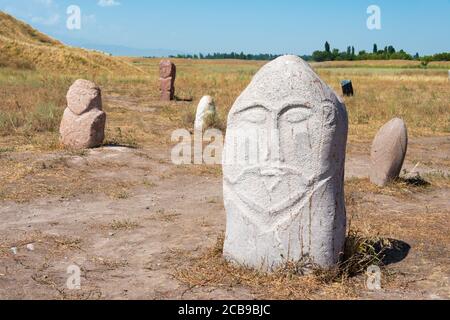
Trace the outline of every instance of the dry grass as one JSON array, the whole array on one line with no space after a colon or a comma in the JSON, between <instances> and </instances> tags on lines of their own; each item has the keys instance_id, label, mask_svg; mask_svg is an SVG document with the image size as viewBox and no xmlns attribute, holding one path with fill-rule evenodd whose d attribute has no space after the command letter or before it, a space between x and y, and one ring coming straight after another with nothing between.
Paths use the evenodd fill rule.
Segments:
<instances>
[{"instance_id":1,"label":"dry grass","mask_svg":"<svg viewBox=\"0 0 450 320\"><path fill-rule=\"evenodd\" d=\"M442 172L443 171L439 171L431 173L425 174L424 175L423 180L428 181L433 186L437 188L450 188L450 174Z\"/></svg>"},{"instance_id":2,"label":"dry grass","mask_svg":"<svg viewBox=\"0 0 450 320\"><path fill-rule=\"evenodd\" d=\"M141 74L141 71L119 58L114 58L98 52L63 46L47 45L37 45L33 43L24 42L13 40L0 36L0 66L16 68L28 70L35 70L57 72L59 71L70 74L91 74L89 75L119 73L128 74Z\"/></svg>"},{"instance_id":3,"label":"dry grass","mask_svg":"<svg viewBox=\"0 0 450 320\"><path fill-rule=\"evenodd\" d=\"M348 179L345 183L348 198L355 193L367 193L379 195L393 196L399 198L411 197L419 193L431 192L437 189L446 188L450 188L450 175L442 172L434 172L426 174L422 176L418 175L405 177L401 177L395 181L390 183L384 187L380 187L370 182L369 178L354 178ZM348 202L352 200L347 199Z\"/></svg>"},{"instance_id":4,"label":"dry grass","mask_svg":"<svg viewBox=\"0 0 450 320\"><path fill-rule=\"evenodd\" d=\"M139 227L139 225L137 222L126 219L127 220L115 220L109 224L109 228L115 231L124 230L131 230L135 229Z\"/></svg>"},{"instance_id":5,"label":"dry grass","mask_svg":"<svg viewBox=\"0 0 450 320\"><path fill-rule=\"evenodd\" d=\"M46 35L39 32L28 25L3 12L0 11L0 35L7 38L11 39L15 39L19 41L32 42L36 44L47 45L62 45L60 42Z\"/></svg>"},{"instance_id":6,"label":"dry grass","mask_svg":"<svg viewBox=\"0 0 450 320\"><path fill-rule=\"evenodd\" d=\"M360 61L332 61L328 62L312 63L315 68L383 68L406 69L411 68L416 69L421 68L421 61L395 60L364 60ZM450 69L450 62L432 62L427 66L430 68L444 68Z\"/></svg>"},{"instance_id":7,"label":"dry grass","mask_svg":"<svg viewBox=\"0 0 450 320\"><path fill-rule=\"evenodd\" d=\"M71 82L69 78L61 77L50 77L32 72L23 72L6 69L0 69L0 99L1 103L0 108L0 135L4 136L9 135L15 135L29 137L42 132L48 132L52 133L57 132L65 103L65 92Z\"/></svg>"},{"instance_id":8,"label":"dry grass","mask_svg":"<svg viewBox=\"0 0 450 320\"><path fill-rule=\"evenodd\" d=\"M133 63L147 74L130 76L100 75L86 77L100 84L103 90L104 107L108 115L105 144L126 146L135 148L166 147L171 145L170 137L173 129L184 128L192 130L197 100L207 94L214 96L219 114L217 118L208 120L208 127L225 128L228 111L236 98L249 82L262 63L249 61L210 61L174 60L178 66L177 94L181 97L195 97L193 102L182 102L163 103L159 101L158 82L158 59L127 59L127 63ZM78 172L61 165L52 170L44 170L29 164L8 159L11 152L33 152L62 151L58 138L59 121L66 104L65 97L67 90L76 77L67 75L0 68L0 161L2 165L0 176L6 182L0 188L0 198L7 200L27 201L33 195L39 196L60 195L71 197L79 190L101 190L114 199L124 199L128 197L128 185L120 189L97 184L83 172ZM317 69L320 75L338 91L339 79L350 77L354 81L357 94L352 98L346 98L350 119L350 142L370 142L381 125L394 116L405 117L411 137L426 135L447 135L450 130L450 90L446 70L435 69L426 71L408 68L402 78L378 68L334 68L330 67ZM406 183L399 183L380 190L365 181L352 181L354 185L383 194L407 195L421 189ZM188 174L221 176L220 167L190 166L186 167L175 167L164 175ZM450 185L448 176L435 174L423 177L437 187ZM390 65L391 70L402 73L401 65Z\"/></svg>"},{"instance_id":9,"label":"dry grass","mask_svg":"<svg viewBox=\"0 0 450 320\"><path fill-rule=\"evenodd\" d=\"M331 273L324 273L328 278L331 274L332 276L330 280L342 278L346 278L356 276L365 272L366 272L367 268L374 265L378 266L382 266L386 250L393 247L393 245L389 239L384 239L378 236L366 237L359 231L351 230L347 237L343 256L343 260L335 270L331 270Z\"/></svg>"},{"instance_id":10,"label":"dry grass","mask_svg":"<svg viewBox=\"0 0 450 320\"><path fill-rule=\"evenodd\" d=\"M113 58L102 53L65 46L60 42L49 37L43 34L24 23L5 13L0 12L0 67L9 67L23 69L46 71L51 71L61 73L77 74L86 73L93 75L101 73L111 73L115 72L125 74L136 74L143 73L138 69L120 58Z\"/></svg>"},{"instance_id":11,"label":"dry grass","mask_svg":"<svg viewBox=\"0 0 450 320\"><path fill-rule=\"evenodd\" d=\"M219 116L207 120L207 127L225 129L228 112L237 97L250 81L253 75L261 67L261 62L241 61L209 61L175 60L178 67L178 75L176 84L177 94L180 98L194 98L193 102L182 101L170 103L159 102L157 59L129 59L144 72L144 75L122 77L111 75L83 75L88 79L96 81L103 89L105 104L105 109L108 114L107 135L107 143L129 145L133 147L158 144L170 144L171 131L180 128L192 129L194 120L197 100L207 93L215 98ZM393 64L386 68L363 67L351 68L316 67L319 75L339 93L339 84L341 79L348 78L353 80L356 92L355 97L346 98L350 121L350 142L368 142L372 140L377 130L386 122L394 117L402 117L406 121L411 137L424 136L447 135L450 131L450 88L445 69L424 70L410 68L406 69ZM52 136L53 146L57 145L57 133L60 120L65 104L65 93L76 77L29 71L20 71L9 69L0 69L0 111L0 135L7 137L19 137L18 144L23 145L23 141L36 147L45 139L37 139L40 134L51 132ZM0 142L0 147L11 147L4 143Z\"/></svg>"},{"instance_id":12,"label":"dry grass","mask_svg":"<svg viewBox=\"0 0 450 320\"><path fill-rule=\"evenodd\" d=\"M47 197L59 197L68 199L82 195L101 193L113 199L125 199L129 197L129 189L136 184L133 182L106 178L100 179L92 175L96 169L100 169L104 165L110 170L119 167L112 163L100 164L90 167L91 171L87 169L80 170L76 167L72 167L68 162L76 153L67 150L65 153L52 155L47 159L35 159L33 154L26 154L11 156L8 155L0 156L0 166L3 168L0 171L0 179L2 183L0 186L0 200L20 202L27 202L33 199ZM83 155L82 152L78 152L79 157Z\"/></svg>"},{"instance_id":13,"label":"dry grass","mask_svg":"<svg viewBox=\"0 0 450 320\"><path fill-rule=\"evenodd\" d=\"M159 221L163 222L172 223L176 221L176 220L180 215L180 214L168 212L164 209L160 209L155 213L154 213L148 218L147 219L151 221Z\"/></svg>"},{"instance_id":14,"label":"dry grass","mask_svg":"<svg viewBox=\"0 0 450 320\"><path fill-rule=\"evenodd\" d=\"M369 178L352 178L346 181L346 189L351 190L350 195L352 191L353 192L368 192L368 193L385 195L399 197L407 197L412 195L418 192L424 192L432 188L431 183L427 181L422 178L411 179L407 179L401 178L388 184L388 185L384 187L380 187L370 182Z\"/></svg>"},{"instance_id":15,"label":"dry grass","mask_svg":"<svg viewBox=\"0 0 450 320\"><path fill-rule=\"evenodd\" d=\"M128 262L124 260L118 260L100 257L95 257L92 259L95 264L100 266L104 268L109 271L111 271L119 269L128 266Z\"/></svg>"},{"instance_id":16,"label":"dry grass","mask_svg":"<svg viewBox=\"0 0 450 320\"><path fill-rule=\"evenodd\" d=\"M14 241L10 241L6 243L0 240L0 258L4 258L11 255L11 248L14 247L18 249L19 255L22 251L26 252L26 246L29 244L34 244L35 249L45 248L47 254L47 258L62 255L67 253L67 251L80 250L82 242L81 239L77 238L60 235L48 234L40 232L30 232L32 233L21 234Z\"/></svg>"},{"instance_id":17,"label":"dry grass","mask_svg":"<svg viewBox=\"0 0 450 320\"><path fill-rule=\"evenodd\" d=\"M450 87L448 82L446 69L425 70L412 68L404 69L400 63L387 62L390 68L328 68L317 67L318 74L340 94L339 84L342 79L351 78L355 84L356 96L352 98L346 98L350 121L350 142L370 142L381 126L394 117L401 117L406 120L411 137L425 136L446 135L450 132ZM136 129L135 135L143 138L139 143L145 145L155 140L169 144L169 138L172 130L179 128L192 129L194 120L197 101L203 96L208 94L214 97L218 111L218 118L210 122L209 127L225 128L228 112L235 100L250 81L253 75L261 66L262 62L236 61L214 61L174 60L178 68L178 73L176 85L177 95L182 98L194 98L194 102L180 102L165 104L159 103L157 59L133 59L132 61L148 74L144 81L136 81L132 87L125 83L119 85L113 84L108 91L124 95L125 100L134 97L133 106L143 108L150 105L155 111L139 113L140 119L123 104L120 116L121 125L118 117L112 116L115 126L125 125L123 121L127 119L126 127ZM146 125L150 120L153 125Z\"/></svg>"},{"instance_id":18,"label":"dry grass","mask_svg":"<svg viewBox=\"0 0 450 320\"><path fill-rule=\"evenodd\" d=\"M357 232L350 232L343 261L335 270L323 270L306 261L296 263L290 262L271 273L265 273L235 265L226 261L223 257L223 237L219 237L214 247L207 251L199 257L192 258L189 264L176 270L175 277L191 290L202 287L227 288L243 287L251 292L257 299L286 300L317 299L351 299L356 298L356 291L364 281L361 277L370 265L382 265L383 255L384 250L390 245L389 241L376 238L367 238L362 236Z\"/></svg>"},{"instance_id":19,"label":"dry grass","mask_svg":"<svg viewBox=\"0 0 450 320\"><path fill-rule=\"evenodd\" d=\"M353 81L356 93L355 97L345 98L349 113L350 127L350 141L370 141L382 125L394 117L403 118L407 124L410 136L415 136L448 134L450 130L450 110L449 106L450 96L450 87L445 71L434 74L423 73L419 70L414 70L405 74L397 74L385 73L381 70L369 70L365 72L352 72L346 69L338 70L319 69L319 74L340 93L339 81L345 78L349 78Z\"/></svg>"}]
</instances>

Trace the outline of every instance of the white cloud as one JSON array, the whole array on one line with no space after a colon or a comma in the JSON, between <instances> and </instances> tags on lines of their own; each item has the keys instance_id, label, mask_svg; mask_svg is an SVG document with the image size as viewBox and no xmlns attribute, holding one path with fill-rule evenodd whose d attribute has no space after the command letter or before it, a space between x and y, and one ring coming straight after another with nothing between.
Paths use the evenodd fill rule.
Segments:
<instances>
[{"instance_id":1,"label":"white cloud","mask_svg":"<svg viewBox=\"0 0 450 320\"><path fill-rule=\"evenodd\" d=\"M121 5L119 4L121 3L115 0L99 0L98 5L102 7L108 7Z\"/></svg>"}]
</instances>

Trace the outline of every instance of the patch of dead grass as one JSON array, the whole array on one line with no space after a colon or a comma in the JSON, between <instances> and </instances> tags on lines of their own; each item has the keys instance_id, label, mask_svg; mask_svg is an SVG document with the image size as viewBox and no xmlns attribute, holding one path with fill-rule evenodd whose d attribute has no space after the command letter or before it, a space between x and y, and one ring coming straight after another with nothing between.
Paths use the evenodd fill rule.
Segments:
<instances>
[{"instance_id":1,"label":"patch of dead grass","mask_svg":"<svg viewBox=\"0 0 450 320\"><path fill-rule=\"evenodd\" d=\"M450 188L450 175L449 173L445 173L441 171L425 174L423 175L425 180L428 181L434 186L438 188Z\"/></svg>"},{"instance_id":2,"label":"patch of dead grass","mask_svg":"<svg viewBox=\"0 0 450 320\"><path fill-rule=\"evenodd\" d=\"M156 213L152 214L149 218L146 218L151 221L160 221L170 223L175 222L176 220L180 215L180 214L168 212L167 211L163 209L159 209Z\"/></svg>"},{"instance_id":3,"label":"patch of dead grass","mask_svg":"<svg viewBox=\"0 0 450 320\"><path fill-rule=\"evenodd\" d=\"M97 265L99 265L105 268L107 269L105 270L111 271L126 267L130 264L125 260L119 260L101 257L95 257L91 260Z\"/></svg>"},{"instance_id":4,"label":"patch of dead grass","mask_svg":"<svg viewBox=\"0 0 450 320\"><path fill-rule=\"evenodd\" d=\"M184 266L177 269L174 276L191 290L198 287L231 288L240 286L249 289L258 299L285 300L325 299L355 299L357 295L357 289L364 280L355 276L363 274L369 265L382 265L383 247L376 247L381 243L380 239L363 237L357 232L350 232L343 261L335 270L322 270L313 264L304 261L297 263L290 262L271 273L266 273L250 269L227 262L223 257L223 249L224 237L219 237L215 245L199 257L192 258L188 266ZM313 272L304 271L308 270Z\"/></svg>"},{"instance_id":5,"label":"patch of dead grass","mask_svg":"<svg viewBox=\"0 0 450 320\"><path fill-rule=\"evenodd\" d=\"M78 238L61 235L43 233L39 231L27 233L18 236L17 239L11 241L5 242L4 241L0 242L0 258L12 255L10 249L13 247L18 248L19 256L21 251L26 250L26 246L31 243L34 244L36 250L44 248L47 253L47 256L59 256L68 252L68 251L81 250L82 240Z\"/></svg>"},{"instance_id":6,"label":"patch of dead grass","mask_svg":"<svg viewBox=\"0 0 450 320\"><path fill-rule=\"evenodd\" d=\"M432 185L421 177L414 178L401 178L388 184L388 185L384 187L380 187L370 182L369 178L351 178L345 182L346 192L349 201L352 201L349 197L355 193L368 193L392 196L399 197L407 197L419 192L424 192L432 188Z\"/></svg>"},{"instance_id":7,"label":"patch of dead grass","mask_svg":"<svg viewBox=\"0 0 450 320\"><path fill-rule=\"evenodd\" d=\"M28 202L33 199L53 196L67 199L73 197L89 194L96 194L101 193L113 199L127 199L131 196L129 190L137 183L108 178L102 179L92 176L92 174L95 170L94 166L84 169L71 167L67 162L73 154L83 155L82 151L78 152L69 150L67 154L63 154L57 155L53 158L44 160L40 159L35 159L32 154L21 160L17 159L12 155L0 156L0 164L2 168L0 172L0 177L4 183L0 187L0 200L13 201L20 203ZM118 167L111 163L105 164L99 163L97 167L107 166L109 170L110 168Z\"/></svg>"},{"instance_id":8,"label":"patch of dead grass","mask_svg":"<svg viewBox=\"0 0 450 320\"><path fill-rule=\"evenodd\" d=\"M132 230L140 227L140 226L138 222L127 219L123 220L114 220L109 224L109 228L115 231Z\"/></svg>"}]
</instances>

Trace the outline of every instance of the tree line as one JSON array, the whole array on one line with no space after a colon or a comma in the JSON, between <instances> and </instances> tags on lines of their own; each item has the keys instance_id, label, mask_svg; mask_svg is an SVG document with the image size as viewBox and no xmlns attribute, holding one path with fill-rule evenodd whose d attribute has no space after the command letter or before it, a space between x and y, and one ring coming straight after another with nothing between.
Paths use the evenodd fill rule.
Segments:
<instances>
[{"instance_id":1,"label":"tree line","mask_svg":"<svg viewBox=\"0 0 450 320\"><path fill-rule=\"evenodd\" d=\"M320 62L329 61L342 61L365 60L419 60L424 63L428 63L432 61L450 61L450 52L440 53L428 56L420 56L419 53L412 55L402 50L397 50L391 45L380 48L375 43L371 53L364 50L357 52L356 51L354 46L348 46L346 51L341 51L338 49L331 49L331 44L327 41L324 46L324 51L319 50L314 51L312 55L307 55L301 56L304 60ZM232 53L185 54L181 54L169 56L169 58L200 59L207 59L211 60L218 59L257 60L269 61L278 58L282 54L271 54L267 53L263 54L250 54L231 52Z\"/></svg>"},{"instance_id":2,"label":"tree line","mask_svg":"<svg viewBox=\"0 0 450 320\"><path fill-rule=\"evenodd\" d=\"M435 61L450 61L450 52L446 53L441 53L429 56L420 57L419 53L412 55L402 50L397 51L392 45L386 46L380 49L376 43L373 46L372 52L367 52L363 50L356 53L354 46L348 46L346 51L342 52L337 49L331 49L330 43L326 42L324 46L325 51L313 51L312 60L317 62L328 61L341 61L364 60L419 60L428 62Z\"/></svg>"},{"instance_id":3,"label":"tree line","mask_svg":"<svg viewBox=\"0 0 450 320\"><path fill-rule=\"evenodd\" d=\"M169 56L169 58L175 58L196 59L227 59L250 60L273 60L277 58L282 55L268 54L246 54L243 52L240 53L233 52L229 53L223 53L201 54L203 53L197 54L180 54L173 56Z\"/></svg>"}]
</instances>

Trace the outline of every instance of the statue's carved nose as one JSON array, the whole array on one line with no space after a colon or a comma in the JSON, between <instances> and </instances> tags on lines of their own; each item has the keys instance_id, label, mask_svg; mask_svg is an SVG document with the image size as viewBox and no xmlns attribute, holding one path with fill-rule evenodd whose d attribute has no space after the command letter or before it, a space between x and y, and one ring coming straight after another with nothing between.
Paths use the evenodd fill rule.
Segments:
<instances>
[{"instance_id":1,"label":"statue's carved nose","mask_svg":"<svg viewBox=\"0 0 450 320\"><path fill-rule=\"evenodd\" d=\"M279 184L280 184L282 180L280 176L276 175L272 176L263 176L263 181L267 191L270 193L272 193Z\"/></svg>"},{"instance_id":2,"label":"statue's carved nose","mask_svg":"<svg viewBox=\"0 0 450 320\"><path fill-rule=\"evenodd\" d=\"M268 168L266 169L262 169L260 172L261 175L265 186L267 191L270 193L274 191L277 186L281 183L282 179L282 177L285 173L284 171L278 168Z\"/></svg>"}]
</instances>

